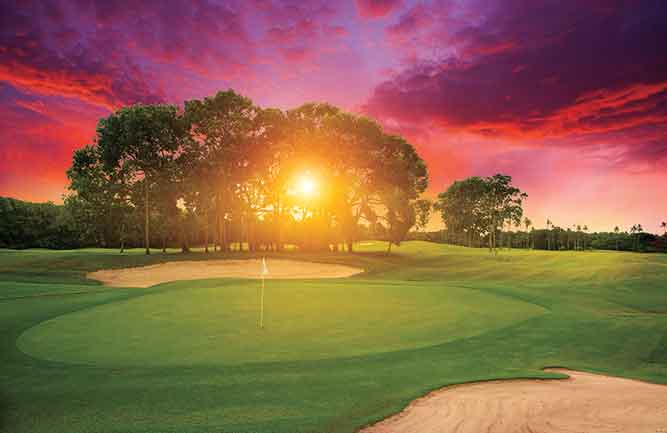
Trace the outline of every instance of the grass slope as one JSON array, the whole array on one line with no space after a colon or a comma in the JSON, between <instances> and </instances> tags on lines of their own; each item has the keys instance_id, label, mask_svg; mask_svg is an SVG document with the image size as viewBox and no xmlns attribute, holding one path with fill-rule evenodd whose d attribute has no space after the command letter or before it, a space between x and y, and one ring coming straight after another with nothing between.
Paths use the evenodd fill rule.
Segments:
<instances>
[{"instance_id":1,"label":"grass slope","mask_svg":"<svg viewBox=\"0 0 667 433\"><path fill-rule=\"evenodd\" d=\"M257 294L252 282L228 280L169 283L149 289L108 289L83 278L87 270L148 264L167 260L206 259L204 254L143 257L138 251L122 256L106 250L0 252L0 432L349 432L401 409L409 400L446 384L500 378L549 376L540 368L553 365L667 383L667 256L606 252L505 251L495 258L484 251L410 241L390 256L381 255L382 243L359 246L365 251L352 255L289 255L293 258L359 265L369 272L343 281L272 283L268 332L260 335L252 326L256 312L251 306Z\"/></svg>"}]
</instances>

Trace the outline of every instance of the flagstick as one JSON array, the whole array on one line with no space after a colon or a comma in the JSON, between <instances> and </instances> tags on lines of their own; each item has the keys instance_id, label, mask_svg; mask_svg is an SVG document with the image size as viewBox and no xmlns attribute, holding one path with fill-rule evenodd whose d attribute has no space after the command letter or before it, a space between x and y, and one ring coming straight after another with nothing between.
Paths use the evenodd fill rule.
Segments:
<instances>
[{"instance_id":1,"label":"flagstick","mask_svg":"<svg viewBox=\"0 0 667 433\"><path fill-rule=\"evenodd\" d=\"M262 275L261 279L262 281L260 301L261 305L260 314L260 328L263 329L264 304L264 289L265 281L264 283L265 278L263 274Z\"/></svg>"},{"instance_id":2,"label":"flagstick","mask_svg":"<svg viewBox=\"0 0 667 433\"><path fill-rule=\"evenodd\" d=\"M263 324L264 314L264 299L265 279L265 275L269 274L268 268L266 264L266 258L263 256L261 264L261 270L260 274L262 283L261 282L260 309L260 318L259 325L260 329L264 328Z\"/></svg>"}]
</instances>

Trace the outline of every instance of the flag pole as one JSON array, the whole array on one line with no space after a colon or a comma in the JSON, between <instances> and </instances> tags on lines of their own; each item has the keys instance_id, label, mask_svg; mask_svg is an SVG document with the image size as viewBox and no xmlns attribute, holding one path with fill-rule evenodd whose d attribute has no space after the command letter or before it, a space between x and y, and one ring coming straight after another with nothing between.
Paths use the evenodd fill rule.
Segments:
<instances>
[{"instance_id":1,"label":"flag pole","mask_svg":"<svg viewBox=\"0 0 667 433\"><path fill-rule=\"evenodd\" d=\"M264 308L264 294L265 278L263 273L262 272L261 281L261 286L260 305L261 303L260 312L260 329L264 328L263 324Z\"/></svg>"},{"instance_id":2,"label":"flag pole","mask_svg":"<svg viewBox=\"0 0 667 433\"><path fill-rule=\"evenodd\" d=\"M269 274L268 266L267 266L265 257L262 256L260 276L261 274L261 283L260 306L260 312L259 325L260 329L264 329L264 302L265 280L265 276Z\"/></svg>"}]
</instances>

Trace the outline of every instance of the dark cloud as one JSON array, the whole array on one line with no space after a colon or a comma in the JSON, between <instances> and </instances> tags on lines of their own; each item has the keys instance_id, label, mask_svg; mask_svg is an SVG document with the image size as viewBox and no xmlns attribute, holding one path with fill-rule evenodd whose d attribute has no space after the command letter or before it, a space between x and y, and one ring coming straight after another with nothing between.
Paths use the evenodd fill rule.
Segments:
<instances>
[{"instance_id":1,"label":"dark cloud","mask_svg":"<svg viewBox=\"0 0 667 433\"><path fill-rule=\"evenodd\" d=\"M129 103L161 101L168 97L155 76L155 69L164 64L176 64L180 67L205 73L219 73L241 68L242 62L251 59L252 54L237 6L231 3L170 1L167 6L159 1L124 1L78 0L74 2L52 0L42 2L20 1L5 1L0 7L0 80L21 88L45 95L63 95L110 108Z\"/></svg>"},{"instance_id":2,"label":"dark cloud","mask_svg":"<svg viewBox=\"0 0 667 433\"><path fill-rule=\"evenodd\" d=\"M123 103L161 99L157 91L150 92L145 74L104 35L93 35L87 38L67 20L64 8L56 2L3 2L0 11L0 81L45 95L60 95L77 98L93 104L110 107Z\"/></svg>"},{"instance_id":3,"label":"dark cloud","mask_svg":"<svg viewBox=\"0 0 667 433\"><path fill-rule=\"evenodd\" d=\"M665 104L665 88L667 84L667 52L662 41L667 40L667 3L662 1L606 2L551 1L543 2L509 0L481 4L468 10L414 8L388 30L429 46L437 42L447 46L448 52L444 59L425 59L377 87L368 102L366 110L382 117L411 122L431 121L452 128L460 128L490 134L529 134L545 135L597 131L641 124L664 123L667 115ZM444 10L449 19L431 20L429 14L439 12L442 19Z\"/></svg>"}]
</instances>

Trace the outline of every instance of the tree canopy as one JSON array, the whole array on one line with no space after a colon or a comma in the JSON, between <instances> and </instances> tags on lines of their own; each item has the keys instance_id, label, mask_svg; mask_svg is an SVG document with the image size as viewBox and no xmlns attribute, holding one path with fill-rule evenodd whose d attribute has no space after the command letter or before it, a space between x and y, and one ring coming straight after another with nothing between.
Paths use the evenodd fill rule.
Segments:
<instances>
[{"instance_id":1,"label":"tree canopy","mask_svg":"<svg viewBox=\"0 0 667 433\"><path fill-rule=\"evenodd\" d=\"M476 177L470 177L461 181L456 181L445 191L439 194L435 207L441 214L442 220L449 230L465 234L468 246L472 246L474 240L487 239L489 248L495 252L497 248L497 233L507 225L519 225L522 221L523 211L522 204L528 195L513 185L511 176L497 174L486 178Z\"/></svg>"},{"instance_id":2,"label":"tree canopy","mask_svg":"<svg viewBox=\"0 0 667 433\"><path fill-rule=\"evenodd\" d=\"M136 245L140 233L147 253L152 242L161 240L163 246L178 241L185 251L191 242L203 243L207 251L212 240L213 250L245 249L282 249L287 243L311 250L352 248L353 242L363 234L382 234L390 243L399 244L416 221L416 204L429 183L426 166L411 144L401 137L389 134L374 120L346 112L327 103L309 103L288 111L257 106L249 99L230 90L203 99L187 101L182 109L171 105L136 105L120 109L98 123L96 142L76 151L69 171L70 191L66 201L77 221L98 244L122 246L127 241ZM296 187L298 179L308 175L312 191L306 196Z\"/></svg>"}]
</instances>

